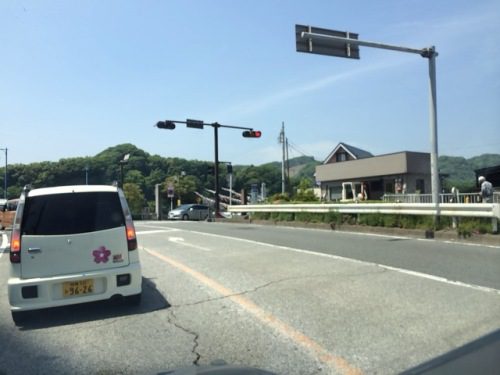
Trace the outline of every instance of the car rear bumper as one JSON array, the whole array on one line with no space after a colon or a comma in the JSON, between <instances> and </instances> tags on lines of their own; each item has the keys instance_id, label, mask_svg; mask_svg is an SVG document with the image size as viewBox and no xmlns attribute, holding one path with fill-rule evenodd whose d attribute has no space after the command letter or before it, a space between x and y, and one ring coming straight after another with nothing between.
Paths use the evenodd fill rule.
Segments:
<instances>
[{"instance_id":1,"label":"car rear bumper","mask_svg":"<svg viewBox=\"0 0 500 375\"><path fill-rule=\"evenodd\" d=\"M45 278L41 278L23 279L12 277L8 279L8 294L11 311L23 311L32 310L90 302L109 299L113 296L118 295L127 296L139 294L142 290L142 276L140 263L136 262L123 267L99 271ZM75 296L63 296L63 283L93 279L94 289L92 293ZM130 284L119 286L117 285L118 275L126 275L130 275Z\"/></svg>"},{"instance_id":2,"label":"car rear bumper","mask_svg":"<svg viewBox=\"0 0 500 375\"><path fill-rule=\"evenodd\" d=\"M168 219L173 220L181 220L185 214L181 214L175 213L176 214L169 213L168 215Z\"/></svg>"}]
</instances>

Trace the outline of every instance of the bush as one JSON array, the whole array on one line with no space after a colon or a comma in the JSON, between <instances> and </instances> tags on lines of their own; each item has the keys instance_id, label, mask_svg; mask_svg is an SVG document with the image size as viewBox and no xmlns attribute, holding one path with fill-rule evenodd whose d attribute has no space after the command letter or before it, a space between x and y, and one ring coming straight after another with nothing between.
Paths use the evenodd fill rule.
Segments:
<instances>
[{"instance_id":1,"label":"bush","mask_svg":"<svg viewBox=\"0 0 500 375\"><path fill-rule=\"evenodd\" d=\"M428 230L431 229L440 230L452 227L452 218L441 216L436 229L434 216L404 215L387 215L378 213L372 214L341 214L335 211L331 212L322 213L296 212L298 213L280 212L267 213L263 212L252 213L252 218L258 220L287 221L285 222L296 221L310 223L345 224L353 225L357 224L371 226L377 226L391 228L418 229ZM492 232L491 219L485 218L481 219L477 218L461 218L457 230L458 235L464 237L470 237L473 233L483 234Z\"/></svg>"},{"instance_id":2,"label":"bush","mask_svg":"<svg viewBox=\"0 0 500 375\"><path fill-rule=\"evenodd\" d=\"M295 201L300 202L314 202L318 201L318 199L312 190L308 190L306 191L302 191L298 193L295 197Z\"/></svg>"},{"instance_id":3,"label":"bush","mask_svg":"<svg viewBox=\"0 0 500 375\"><path fill-rule=\"evenodd\" d=\"M289 195L285 193L285 194L278 193L273 195L269 198L270 203L276 204L282 202L289 202L290 200L290 199Z\"/></svg>"},{"instance_id":4,"label":"bush","mask_svg":"<svg viewBox=\"0 0 500 375\"><path fill-rule=\"evenodd\" d=\"M323 220L322 214L305 212L300 212L295 214L295 219L296 221L309 222L319 222Z\"/></svg>"},{"instance_id":5,"label":"bush","mask_svg":"<svg viewBox=\"0 0 500 375\"><path fill-rule=\"evenodd\" d=\"M326 223L331 223L340 224L341 222L342 217L339 213L334 211L329 211L331 212L326 213L323 215L323 219L322 221Z\"/></svg>"},{"instance_id":6,"label":"bush","mask_svg":"<svg viewBox=\"0 0 500 375\"><path fill-rule=\"evenodd\" d=\"M374 214L365 214L359 215L359 218L358 223L362 225L375 226L384 226L384 220L383 215L382 215L378 213Z\"/></svg>"},{"instance_id":7,"label":"bush","mask_svg":"<svg viewBox=\"0 0 500 375\"><path fill-rule=\"evenodd\" d=\"M461 218L458 226L457 231L459 235L467 235L469 236L474 233L481 234L492 233L491 219L485 218Z\"/></svg>"},{"instance_id":8,"label":"bush","mask_svg":"<svg viewBox=\"0 0 500 375\"><path fill-rule=\"evenodd\" d=\"M400 216L398 215L382 215L382 217L381 219L383 223L383 226L392 228L396 227L400 227Z\"/></svg>"},{"instance_id":9,"label":"bush","mask_svg":"<svg viewBox=\"0 0 500 375\"><path fill-rule=\"evenodd\" d=\"M271 215L270 213L264 212L256 212L251 214L252 218L252 219L257 220L269 220Z\"/></svg>"},{"instance_id":10,"label":"bush","mask_svg":"<svg viewBox=\"0 0 500 375\"><path fill-rule=\"evenodd\" d=\"M282 212L283 213L279 213L277 217L278 217L277 221L294 221L294 213L290 213Z\"/></svg>"},{"instance_id":11,"label":"bush","mask_svg":"<svg viewBox=\"0 0 500 375\"><path fill-rule=\"evenodd\" d=\"M473 224L469 222L464 222L466 223L460 223L457 229L457 233L459 237L468 238L466 237L471 237L471 236L473 232Z\"/></svg>"}]
</instances>

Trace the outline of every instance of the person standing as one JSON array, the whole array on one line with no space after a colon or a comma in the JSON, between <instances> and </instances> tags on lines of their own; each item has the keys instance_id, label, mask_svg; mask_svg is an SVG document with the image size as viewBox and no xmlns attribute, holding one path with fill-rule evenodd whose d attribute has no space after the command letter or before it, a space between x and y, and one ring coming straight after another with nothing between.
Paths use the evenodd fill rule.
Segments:
<instances>
[{"instance_id":1,"label":"person standing","mask_svg":"<svg viewBox=\"0 0 500 375\"><path fill-rule=\"evenodd\" d=\"M482 198L482 202L485 203L492 203L493 201L493 188L492 184L488 181L486 180L484 176L480 176L478 179L481 189L480 194Z\"/></svg>"}]
</instances>

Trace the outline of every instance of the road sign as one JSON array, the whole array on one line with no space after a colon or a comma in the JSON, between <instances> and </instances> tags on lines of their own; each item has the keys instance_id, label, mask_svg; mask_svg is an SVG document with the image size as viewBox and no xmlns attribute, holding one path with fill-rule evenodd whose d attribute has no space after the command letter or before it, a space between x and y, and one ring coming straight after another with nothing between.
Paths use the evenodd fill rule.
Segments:
<instances>
[{"instance_id":1,"label":"road sign","mask_svg":"<svg viewBox=\"0 0 500 375\"><path fill-rule=\"evenodd\" d=\"M173 198L174 196L174 187L173 185L169 185L167 188L167 197L169 198Z\"/></svg>"},{"instance_id":2,"label":"road sign","mask_svg":"<svg viewBox=\"0 0 500 375\"><path fill-rule=\"evenodd\" d=\"M327 35L352 39L358 39L358 34L354 33L338 31L302 25L295 25L296 39L296 51L301 52L325 55L349 58L355 59L359 59L359 46L350 44L340 41L334 41L323 39L302 38L302 32L309 33Z\"/></svg>"}]
</instances>

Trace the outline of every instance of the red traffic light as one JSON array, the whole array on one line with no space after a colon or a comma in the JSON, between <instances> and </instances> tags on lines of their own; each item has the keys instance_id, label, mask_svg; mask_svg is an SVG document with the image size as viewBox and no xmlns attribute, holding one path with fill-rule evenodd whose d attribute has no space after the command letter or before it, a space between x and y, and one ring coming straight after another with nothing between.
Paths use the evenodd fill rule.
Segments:
<instances>
[{"instance_id":1,"label":"red traffic light","mask_svg":"<svg viewBox=\"0 0 500 375\"><path fill-rule=\"evenodd\" d=\"M258 131L251 130L247 131L243 131L242 136L248 138L260 138L261 136L261 131Z\"/></svg>"},{"instance_id":2,"label":"red traffic light","mask_svg":"<svg viewBox=\"0 0 500 375\"><path fill-rule=\"evenodd\" d=\"M172 121L161 121L157 122L156 126L161 129L167 129L171 130L175 129L176 126L174 122Z\"/></svg>"}]
</instances>

